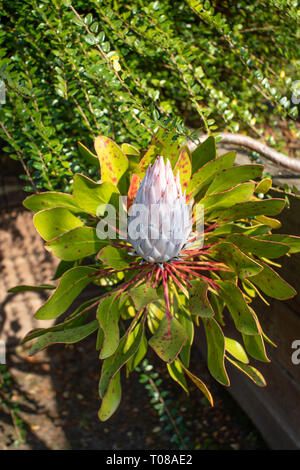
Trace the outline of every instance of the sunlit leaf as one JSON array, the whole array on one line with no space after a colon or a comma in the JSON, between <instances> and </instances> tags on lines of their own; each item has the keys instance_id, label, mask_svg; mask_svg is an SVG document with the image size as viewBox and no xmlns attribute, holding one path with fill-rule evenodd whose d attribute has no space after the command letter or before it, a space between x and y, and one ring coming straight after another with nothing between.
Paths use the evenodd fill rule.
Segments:
<instances>
[{"instance_id":1,"label":"sunlit leaf","mask_svg":"<svg viewBox=\"0 0 300 470\"><path fill-rule=\"evenodd\" d=\"M69 261L80 259L98 252L103 246L107 245L107 240L102 240L97 237L96 229L86 226L82 226L65 233L49 241L45 245L46 249L62 260Z\"/></svg>"},{"instance_id":2,"label":"sunlit leaf","mask_svg":"<svg viewBox=\"0 0 300 470\"><path fill-rule=\"evenodd\" d=\"M74 328L70 328L62 331L49 332L40 337L33 345L29 351L29 355L31 356L44 349L50 345L56 343L60 343L71 344L80 341L88 336L98 329L98 324L96 319L88 324Z\"/></svg>"},{"instance_id":3,"label":"sunlit leaf","mask_svg":"<svg viewBox=\"0 0 300 470\"><path fill-rule=\"evenodd\" d=\"M126 156L118 145L113 141L109 138L104 136L100 136L95 138L95 149L98 156L100 162L101 180L103 182L111 182L114 186L118 186L121 179L128 167L128 160Z\"/></svg>"},{"instance_id":4,"label":"sunlit leaf","mask_svg":"<svg viewBox=\"0 0 300 470\"><path fill-rule=\"evenodd\" d=\"M184 344L188 340L187 335L183 327L175 317L171 317L170 324L165 316L161 321L159 326L157 330L153 336L149 339L149 344L163 361L170 363L176 359L180 352Z\"/></svg>"},{"instance_id":5,"label":"sunlit leaf","mask_svg":"<svg viewBox=\"0 0 300 470\"><path fill-rule=\"evenodd\" d=\"M63 275L57 288L48 300L39 309L35 315L35 318L40 319L51 319L56 318L60 315L65 312L79 294L93 279L92 275L96 272L96 269L86 266L79 266L71 269Z\"/></svg>"},{"instance_id":6,"label":"sunlit leaf","mask_svg":"<svg viewBox=\"0 0 300 470\"><path fill-rule=\"evenodd\" d=\"M226 386L230 385L229 379L226 371L224 362L225 354L225 341L224 336L222 330L214 318L202 318L207 340L207 365L210 372L214 378L222 384Z\"/></svg>"},{"instance_id":7,"label":"sunlit leaf","mask_svg":"<svg viewBox=\"0 0 300 470\"><path fill-rule=\"evenodd\" d=\"M35 214L33 221L36 229L41 236L47 241L57 237L62 234L71 230L75 228L83 225L83 221L74 215L71 211L66 208L58 207L43 210Z\"/></svg>"}]
</instances>

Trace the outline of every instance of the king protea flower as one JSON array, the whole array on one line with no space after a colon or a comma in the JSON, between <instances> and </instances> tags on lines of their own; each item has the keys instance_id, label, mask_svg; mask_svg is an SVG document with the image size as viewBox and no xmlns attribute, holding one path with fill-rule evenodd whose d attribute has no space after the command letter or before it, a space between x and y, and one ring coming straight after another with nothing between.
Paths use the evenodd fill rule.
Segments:
<instances>
[{"instance_id":1,"label":"king protea flower","mask_svg":"<svg viewBox=\"0 0 300 470\"><path fill-rule=\"evenodd\" d=\"M193 222L191 205L186 203L186 197L182 190L178 172L175 179L169 160L164 161L163 156L157 158L153 166L149 165L146 173L137 191L135 200L129 211L127 240L119 243L111 242L115 246L127 249L130 254L138 258L122 271L132 270L136 272L130 280L115 288L120 294L134 285L138 285L145 282L155 288L162 282L166 309L166 316L169 322L171 316L169 294L169 283L172 282L173 286L188 295L188 290L193 289L190 279L200 278L214 289L218 289L218 285L208 275L210 271L228 270L224 265L209 258L209 250L212 245L200 246L197 240L205 234L192 231ZM139 213L138 224L134 224L135 232L131 226L137 217L136 211ZM119 272L111 269L104 270L105 275ZM209 227L204 232L213 228Z\"/></svg>"},{"instance_id":2,"label":"king protea flower","mask_svg":"<svg viewBox=\"0 0 300 470\"><path fill-rule=\"evenodd\" d=\"M178 171L175 179L170 163L167 158L166 165L162 156L155 161L152 167L150 164L147 171L139 187L134 204L131 206L130 213L142 212L140 219L139 231L134 233L137 237L133 237L133 230L130 230L132 224L135 220L135 214L129 218L129 235L128 240L134 248L136 254L140 256L145 260L151 263L158 263L162 264L178 257L183 247L188 240L192 229L192 224L191 209L186 202L186 196L182 192Z\"/></svg>"}]
</instances>

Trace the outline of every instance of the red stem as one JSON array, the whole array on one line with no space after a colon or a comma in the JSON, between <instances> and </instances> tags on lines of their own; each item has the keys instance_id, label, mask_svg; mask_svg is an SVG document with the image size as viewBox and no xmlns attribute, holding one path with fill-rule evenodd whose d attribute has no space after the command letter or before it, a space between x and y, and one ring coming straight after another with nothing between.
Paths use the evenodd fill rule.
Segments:
<instances>
[{"instance_id":1,"label":"red stem","mask_svg":"<svg viewBox=\"0 0 300 470\"><path fill-rule=\"evenodd\" d=\"M170 337L171 331L170 323L171 317L170 306L169 302L168 283L168 279L166 270L164 270L164 271L160 268L162 272L162 277L164 294L166 309L166 316L168 324L168 334Z\"/></svg>"}]
</instances>

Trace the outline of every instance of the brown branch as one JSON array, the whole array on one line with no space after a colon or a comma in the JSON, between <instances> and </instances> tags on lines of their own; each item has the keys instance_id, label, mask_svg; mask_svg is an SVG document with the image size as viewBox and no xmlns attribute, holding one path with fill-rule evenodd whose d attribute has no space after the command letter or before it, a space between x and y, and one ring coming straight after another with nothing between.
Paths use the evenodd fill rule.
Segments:
<instances>
[{"instance_id":1,"label":"brown branch","mask_svg":"<svg viewBox=\"0 0 300 470\"><path fill-rule=\"evenodd\" d=\"M298 173L300 173L300 160L288 156L282 153L251 137L245 135L234 133L220 133L219 136L221 136L221 142L240 146L245 147L254 151L276 164ZM187 143L192 151L196 145L190 141ZM207 137L200 134L199 139L200 143Z\"/></svg>"}]
</instances>

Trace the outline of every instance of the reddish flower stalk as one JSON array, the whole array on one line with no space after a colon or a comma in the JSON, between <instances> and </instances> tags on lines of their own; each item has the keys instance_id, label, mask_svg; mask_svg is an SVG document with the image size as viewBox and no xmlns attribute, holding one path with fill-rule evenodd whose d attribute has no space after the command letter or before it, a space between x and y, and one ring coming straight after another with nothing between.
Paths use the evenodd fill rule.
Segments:
<instances>
[{"instance_id":1,"label":"reddish flower stalk","mask_svg":"<svg viewBox=\"0 0 300 470\"><path fill-rule=\"evenodd\" d=\"M179 288L180 290L184 291L185 289L184 287L180 282L172 271L170 266L166 264L165 269L166 267L166 269L169 273L171 277L175 283Z\"/></svg>"},{"instance_id":2,"label":"reddish flower stalk","mask_svg":"<svg viewBox=\"0 0 300 470\"><path fill-rule=\"evenodd\" d=\"M170 323L171 317L171 313L170 308L169 297L168 282L168 278L166 270L162 270L162 278L164 294L166 310L166 316L168 324L168 334L170 337L171 331Z\"/></svg>"}]
</instances>

